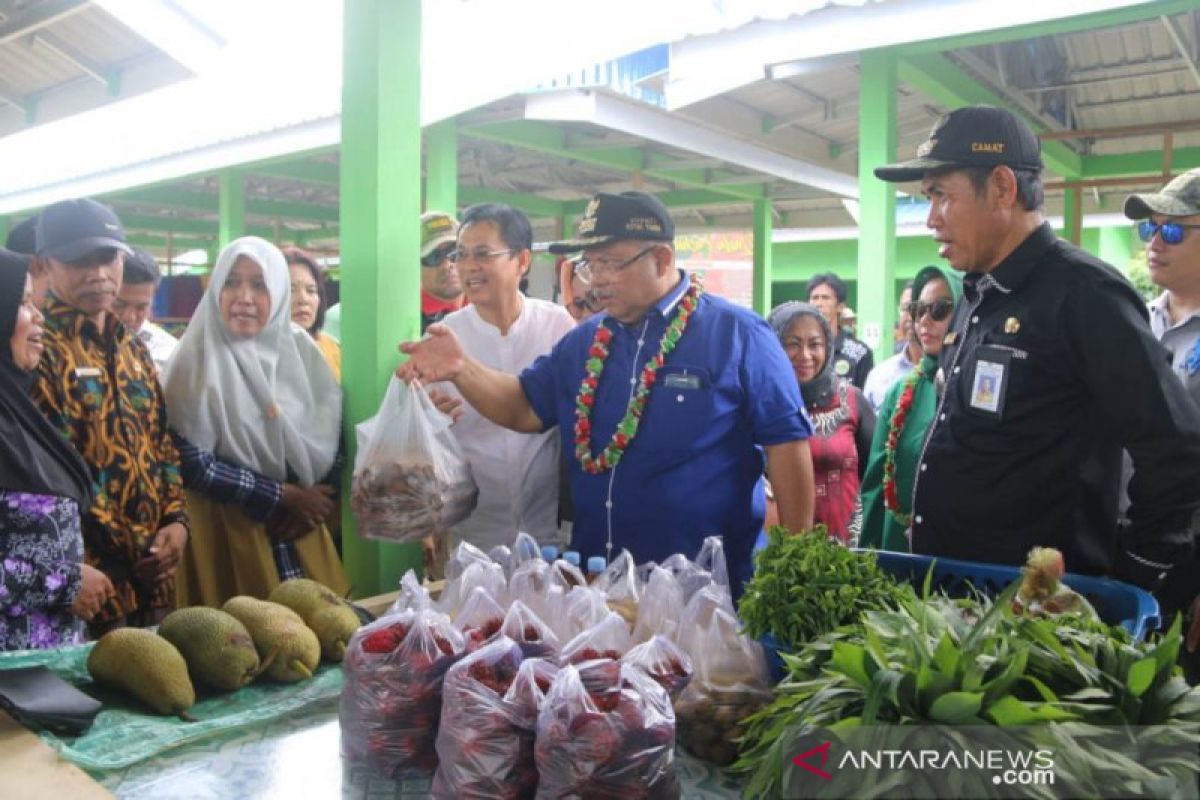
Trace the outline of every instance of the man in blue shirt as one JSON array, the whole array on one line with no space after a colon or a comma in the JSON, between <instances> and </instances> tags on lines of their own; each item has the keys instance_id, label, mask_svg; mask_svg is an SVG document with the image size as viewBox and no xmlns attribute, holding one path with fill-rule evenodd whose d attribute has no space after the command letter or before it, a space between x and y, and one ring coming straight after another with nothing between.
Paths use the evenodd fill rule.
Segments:
<instances>
[{"instance_id":1,"label":"man in blue shirt","mask_svg":"<svg viewBox=\"0 0 1200 800\"><path fill-rule=\"evenodd\" d=\"M605 312L583 322L518 377L488 369L466 355L453 334L441 325L430 326L425 340L400 345L411 358L396 371L402 379L451 380L471 405L499 425L533 434L559 425L569 462L571 492L576 511L572 547L585 556L612 556L627 547L637 562L660 561L677 552L693 556L707 535L722 534L735 594L751 572L751 549L764 520L763 467L771 477L782 523L794 531L812 527L815 484L807 441L812 431L794 376L777 338L760 317L704 292L696 279L674 265L674 225L666 208L650 194L596 194L579 224L579 238L550 246L553 253L584 252L576 271L587 280Z\"/></svg>"}]
</instances>

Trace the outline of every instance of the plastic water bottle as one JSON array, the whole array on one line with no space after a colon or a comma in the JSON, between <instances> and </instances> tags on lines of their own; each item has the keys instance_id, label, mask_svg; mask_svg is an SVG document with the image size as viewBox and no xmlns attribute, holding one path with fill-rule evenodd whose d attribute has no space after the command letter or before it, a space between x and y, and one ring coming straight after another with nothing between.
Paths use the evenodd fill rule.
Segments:
<instances>
[{"instance_id":1,"label":"plastic water bottle","mask_svg":"<svg viewBox=\"0 0 1200 800\"><path fill-rule=\"evenodd\" d=\"M587 563L587 580L589 584L593 583L605 570L607 565L606 559L601 556L593 556L588 558Z\"/></svg>"},{"instance_id":2,"label":"plastic water bottle","mask_svg":"<svg viewBox=\"0 0 1200 800\"><path fill-rule=\"evenodd\" d=\"M541 547L541 556L546 562L551 563L558 559L559 551L557 547L553 545L545 545Z\"/></svg>"},{"instance_id":3,"label":"plastic water bottle","mask_svg":"<svg viewBox=\"0 0 1200 800\"><path fill-rule=\"evenodd\" d=\"M577 568L581 567L581 556L579 552L575 551L571 551L567 550L562 555L562 559L573 566Z\"/></svg>"}]
</instances>

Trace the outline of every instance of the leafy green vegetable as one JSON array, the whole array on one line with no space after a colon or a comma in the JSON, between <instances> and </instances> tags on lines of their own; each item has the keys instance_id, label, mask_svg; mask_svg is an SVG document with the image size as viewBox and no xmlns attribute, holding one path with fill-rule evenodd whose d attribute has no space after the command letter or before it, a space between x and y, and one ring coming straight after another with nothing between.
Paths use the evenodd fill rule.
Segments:
<instances>
[{"instance_id":1,"label":"leafy green vegetable","mask_svg":"<svg viewBox=\"0 0 1200 800\"><path fill-rule=\"evenodd\" d=\"M792 534L786 528L776 527L768 531L768 545L756 555L756 570L739 603L739 613L748 635L759 638L770 633L786 651L793 649L813 638L857 619L864 611L881 609L903 597L915 596L910 586L899 583L877 565L874 554L855 553L827 535L823 525L808 533Z\"/></svg>"},{"instance_id":2,"label":"leafy green vegetable","mask_svg":"<svg viewBox=\"0 0 1200 800\"><path fill-rule=\"evenodd\" d=\"M1180 619L1156 642L1137 642L1124 630L1081 615L1042 618L1014 615L1010 601L1017 587L1015 583L994 599L953 600L940 594L923 598L903 594L813 639L783 658L789 674L775 689L775 701L745 721L740 758L733 769L751 774L746 797L780 796L796 777L789 746L821 730L838 736L868 733L867 726L986 725L1019 728L1054 750L1058 792L1082 796L1144 796L1153 786L1157 795L1194 787L1200 764L1193 755L1200 742L1200 688L1188 687L1175 663L1181 637ZM1114 751L1113 740L1119 738L1124 756ZM1180 741L1191 758L1180 758Z\"/></svg>"}]
</instances>

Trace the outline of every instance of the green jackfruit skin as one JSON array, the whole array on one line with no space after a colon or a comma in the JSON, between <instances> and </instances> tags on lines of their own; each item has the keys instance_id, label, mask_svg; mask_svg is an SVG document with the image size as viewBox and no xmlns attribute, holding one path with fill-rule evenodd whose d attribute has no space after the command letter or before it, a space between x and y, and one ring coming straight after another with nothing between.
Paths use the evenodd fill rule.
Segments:
<instances>
[{"instance_id":1,"label":"green jackfruit skin","mask_svg":"<svg viewBox=\"0 0 1200 800\"><path fill-rule=\"evenodd\" d=\"M353 609L332 591L319 582L303 578L296 578L283 582L272 591L267 600L290 607L316 634L321 645L322 658L330 662L342 662L349 639L361 625L361 621Z\"/></svg>"},{"instance_id":2,"label":"green jackfruit skin","mask_svg":"<svg viewBox=\"0 0 1200 800\"><path fill-rule=\"evenodd\" d=\"M245 626L253 640L263 662L268 664L265 675L275 681L288 683L310 678L320 662L320 644L315 634L295 612L285 606L247 596L237 596L227 600L222 609L236 618Z\"/></svg>"},{"instance_id":3,"label":"green jackfruit skin","mask_svg":"<svg viewBox=\"0 0 1200 800\"><path fill-rule=\"evenodd\" d=\"M206 607L191 607L173 611L165 617L158 629L158 633L173 644L184 657L193 680L222 691L233 691L251 682L259 673L260 659L252 637L243 624L233 616L218 609Z\"/></svg>"},{"instance_id":4,"label":"green jackfruit skin","mask_svg":"<svg viewBox=\"0 0 1200 800\"><path fill-rule=\"evenodd\" d=\"M195 694L183 656L169 641L148 630L133 628L119 628L106 633L98 640L88 656L87 671L98 684L122 691L138 699L159 714L171 716L181 715L195 703Z\"/></svg>"}]
</instances>

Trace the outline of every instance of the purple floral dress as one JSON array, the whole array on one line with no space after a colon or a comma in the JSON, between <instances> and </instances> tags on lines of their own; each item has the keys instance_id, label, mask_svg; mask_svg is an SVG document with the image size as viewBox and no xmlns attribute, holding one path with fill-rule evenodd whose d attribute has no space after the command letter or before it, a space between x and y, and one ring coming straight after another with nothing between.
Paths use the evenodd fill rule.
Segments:
<instances>
[{"instance_id":1,"label":"purple floral dress","mask_svg":"<svg viewBox=\"0 0 1200 800\"><path fill-rule=\"evenodd\" d=\"M78 503L68 498L0 490L0 650L43 649L83 642L83 622L69 613L68 609L81 587L81 564L84 558Z\"/></svg>"}]
</instances>

